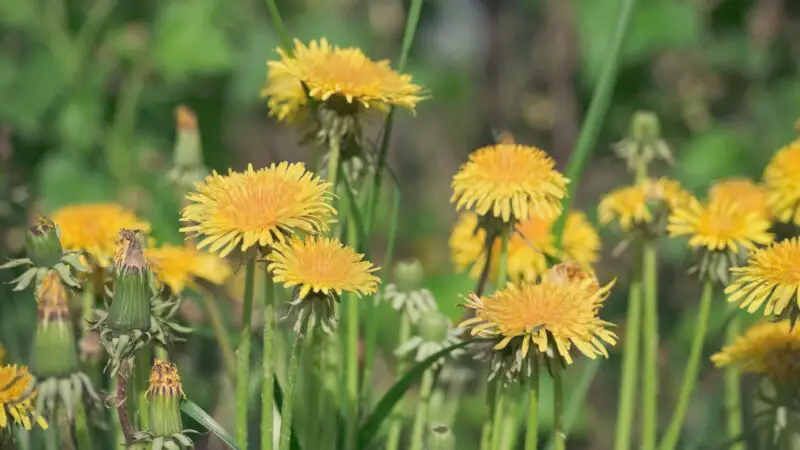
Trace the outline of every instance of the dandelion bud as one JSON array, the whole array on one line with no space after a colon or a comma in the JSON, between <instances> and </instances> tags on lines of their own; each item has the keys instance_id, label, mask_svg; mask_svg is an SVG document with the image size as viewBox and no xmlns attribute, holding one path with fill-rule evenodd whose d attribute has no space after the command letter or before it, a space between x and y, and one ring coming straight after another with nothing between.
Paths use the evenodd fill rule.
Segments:
<instances>
[{"instance_id":1,"label":"dandelion bud","mask_svg":"<svg viewBox=\"0 0 800 450\"><path fill-rule=\"evenodd\" d=\"M152 433L157 437L170 437L183 431L180 409L180 404L184 395L179 374L176 366L168 361L155 360L152 366L147 394L150 407L150 421Z\"/></svg>"},{"instance_id":2,"label":"dandelion bud","mask_svg":"<svg viewBox=\"0 0 800 450\"><path fill-rule=\"evenodd\" d=\"M420 288L423 280L424 273L422 264L417 259L409 262L398 262L394 272L394 274L398 291L402 293L408 293L416 290Z\"/></svg>"},{"instance_id":3,"label":"dandelion bud","mask_svg":"<svg viewBox=\"0 0 800 450\"><path fill-rule=\"evenodd\" d=\"M450 428L444 425L435 425L429 429L427 450L455 450L455 437Z\"/></svg>"},{"instance_id":4,"label":"dandelion bud","mask_svg":"<svg viewBox=\"0 0 800 450\"><path fill-rule=\"evenodd\" d=\"M143 245L135 231L124 229L119 234L117 252L114 259L114 266L115 270L113 299L108 314L108 326L111 330L124 333L135 330L144 331L150 329L150 299L151 299L149 266L143 252Z\"/></svg>"},{"instance_id":5,"label":"dandelion bud","mask_svg":"<svg viewBox=\"0 0 800 450\"><path fill-rule=\"evenodd\" d=\"M420 337L427 342L439 342L443 341L447 338L450 325L449 320L443 315L437 311L432 311L429 313L422 315L417 323Z\"/></svg>"},{"instance_id":6,"label":"dandelion bud","mask_svg":"<svg viewBox=\"0 0 800 450\"><path fill-rule=\"evenodd\" d=\"M191 189L195 183L203 180L208 173L204 163L200 138L197 127L197 120L193 112L185 106L179 106L175 112L177 127L177 138L174 149L174 165L168 174L170 181L183 188Z\"/></svg>"},{"instance_id":7,"label":"dandelion bud","mask_svg":"<svg viewBox=\"0 0 800 450\"><path fill-rule=\"evenodd\" d=\"M35 224L29 228L26 234L26 251L29 258L35 266L50 268L54 267L61 259L63 255L63 251L55 224L48 219L40 216L37 219Z\"/></svg>"},{"instance_id":8,"label":"dandelion bud","mask_svg":"<svg viewBox=\"0 0 800 450\"><path fill-rule=\"evenodd\" d=\"M635 113L631 121L629 136L614 146L614 150L619 157L627 161L629 169L636 170L643 165L647 165L657 158L670 163L674 162L670 149L666 143L661 137L660 123L658 118L653 112L640 111Z\"/></svg>"},{"instance_id":9,"label":"dandelion bud","mask_svg":"<svg viewBox=\"0 0 800 450\"><path fill-rule=\"evenodd\" d=\"M652 142L660 138L660 123L658 118L654 113L646 111L639 111L634 114L631 124L630 134L633 139L639 142Z\"/></svg>"},{"instance_id":10,"label":"dandelion bud","mask_svg":"<svg viewBox=\"0 0 800 450\"><path fill-rule=\"evenodd\" d=\"M38 378L57 377L65 376L78 371L78 359L73 327L70 317L68 304L69 296L68 292L57 273L52 270L43 280L37 291L36 298L37 302L38 320L37 330L34 338L32 370Z\"/></svg>"}]
</instances>

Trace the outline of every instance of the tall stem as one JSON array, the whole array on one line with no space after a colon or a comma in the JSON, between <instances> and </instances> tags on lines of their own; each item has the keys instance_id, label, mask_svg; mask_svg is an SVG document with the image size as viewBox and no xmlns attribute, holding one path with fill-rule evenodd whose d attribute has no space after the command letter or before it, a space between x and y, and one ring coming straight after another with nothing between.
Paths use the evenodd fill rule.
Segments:
<instances>
[{"instance_id":1,"label":"tall stem","mask_svg":"<svg viewBox=\"0 0 800 450\"><path fill-rule=\"evenodd\" d=\"M248 385L250 369L251 326L254 285L255 259L251 259L247 264L246 269L242 319L242 329L237 350L236 402L236 440L241 448L248 448L248 432L247 428L248 422Z\"/></svg>"},{"instance_id":2,"label":"tall stem","mask_svg":"<svg viewBox=\"0 0 800 450\"><path fill-rule=\"evenodd\" d=\"M138 350L134 358L133 388L135 396L135 402L138 419L137 430L145 430L149 429L149 409L147 405L148 400L146 393L149 376L151 368L151 346L146 346Z\"/></svg>"},{"instance_id":3,"label":"tall stem","mask_svg":"<svg viewBox=\"0 0 800 450\"><path fill-rule=\"evenodd\" d=\"M537 450L538 431L539 421L539 362L538 357L532 360L533 367L532 374L528 381L528 402L527 421L525 445L525 450Z\"/></svg>"},{"instance_id":4,"label":"tall stem","mask_svg":"<svg viewBox=\"0 0 800 450\"><path fill-rule=\"evenodd\" d=\"M271 450L274 444L273 431L273 412L275 349L275 302L273 275L265 270L265 285L263 313L264 325L262 364L263 381L262 388L262 412L261 433L262 439L261 450ZM282 423L291 426L291 413L294 385L287 387L284 398L284 403ZM296 340L292 350L292 356L295 360L290 360L290 373L294 363L294 371L297 371L297 358L294 352L299 350L299 344ZM286 430L286 445L288 446L291 427ZM292 385L295 381L290 379L289 381ZM280 432L283 436L283 424ZM281 449L284 444L281 440Z\"/></svg>"},{"instance_id":5,"label":"tall stem","mask_svg":"<svg viewBox=\"0 0 800 450\"><path fill-rule=\"evenodd\" d=\"M637 263L633 278L629 287L627 317L622 368L622 375L616 424L615 443L614 450L629 450L631 442L631 429L634 418L634 403L639 363L639 353L642 315L641 265ZM636 261L642 261L642 251L641 244L637 244Z\"/></svg>"},{"instance_id":6,"label":"tall stem","mask_svg":"<svg viewBox=\"0 0 800 450\"><path fill-rule=\"evenodd\" d=\"M116 381L115 391L117 416L126 445L131 443L133 439L133 428L128 413L128 408L126 404L126 391L127 379L130 368L129 364L123 363L122 367L120 367Z\"/></svg>"},{"instance_id":7,"label":"tall stem","mask_svg":"<svg viewBox=\"0 0 800 450\"><path fill-rule=\"evenodd\" d=\"M414 419L410 450L423 450L424 434L428 421L428 414L430 403L431 394L433 389L434 382L433 369L428 369L424 374L422 379L416 413Z\"/></svg>"},{"instance_id":8,"label":"tall stem","mask_svg":"<svg viewBox=\"0 0 800 450\"><path fill-rule=\"evenodd\" d=\"M499 379L498 381L495 381L495 399L491 422L492 422L491 435L491 450L500 450L503 424L503 420L502 420L507 401L507 393Z\"/></svg>"},{"instance_id":9,"label":"tall stem","mask_svg":"<svg viewBox=\"0 0 800 450\"><path fill-rule=\"evenodd\" d=\"M274 0L266 0L267 7L269 11L275 30L280 37L283 48L289 56L293 56L293 51L290 38L286 30L277 6Z\"/></svg>"},{"instance_id":10,"label":"tall stem","mask_svg":"<svg viewBox=\"0 0 800 450\"><path fill-rule=\"evenodd\" d=\"M725 406L727 414L727 436L729 442L737 442L730 447L731 450L745 450L745 444L741 439L743 430L742 427L742 410L740 384L740 371L734 367L726 368L724 377L725 383ZM733 343L740 334L741 324L740 316L737 311L726 328L726 343L729 345Z\"/></svg>"},{"instance_id":11,"label":"tall stem","mask_svg":"<svg viewBox=\"0 0 800 450\"><path fill-rule=\"evenodd\" d=\"M89 426L86 415L85 407L83 401L78 401L77 403L75 419L75 425L77 445L78 450L92 450L93 446Z\"/></svg>"},{"instance_id":12,"label":"tall stem","mask_svg":"<svg viewBox=\"0 0 800 450\"><path fill-rule=\"evenodd\" d=\"M507 283L507 278L508 256L510 224L503 224L501 231L501 251L499 261L498 275L496 289L501 290L505 288ZM487 260L486 264L491 265L491 260Z\"/></svg>"},{"instance_id":13,"label":"tall stem","mask_svg":"<svg viewBox=\"0 0 800 450\"><path fill-rule=\"evenodd\" d=\"M658 383L658 311L657 288L657 256L656 243L654 239L646 239L643 243L643 259L644 275L643 279L644 293L644 314L643 355L644 359L642 408L643 412L642 443L642 450L654 450L657 444Z\"/></svg>"},{"instance_id":14,"label":"tall stem","mask_svg":"<svg viewBox=\"0 0 800 450\"><path fill-rule=\"evenodd\" d=\"M347 347L345 372L346 376L346 392L348 408L347 420L346 449L351 449L355 448L357 436L359 408L358 371L358 343L359 313L357 299L354 295L348 295L345 300L347 317L346 342Z\"/></svg>"},{"instance_id":15,"label":"tall stem","mask_svg":"<svg viewBox=\"0 0 800 450\"><path fill-rule=\"evenodd\" d=\"M668 428L662 440L659 449L664 450L674 450L678 442L691 396L698 377L702 352L707 330L707 324L710 312L713 295L713 284L707 280L704 285L690 353L684 374L677 405L674 411Z\"/></svg>"},{"instance_id":16,"label":"tall stem","mask_svg":"<svg viewBox=\"0 0 800 450\"><path fill-rule=\"evenodd\" d=\"M279 442L279 450L290 450L291 431L293 412L293 407L298 375L300 354L305 336L305 333L310 332L304 323L295 339L291 350L289 363L287 371L287 379L284 394L284 400L282 412Z\"/></svg>"},{"instance_id":17,"label":"tall stem","mask_svg":"<svg viewBox=\"0 0 800 450\"><path fill-rule=\"evenodd\" d=\"M338 172L341 149L341 142L339 136L332 135L329 141L329 147L327 171L327 175L328 181L331 185L332 192L336 193L336 186L338 179Z\"/></svg>"},{"instance_id":18,"label":"tall stem","mask_svg":"<svg viewBox=\"0 0 800 450\"><path fill-rule=\"evenodd\" d=\"M566 434L563 421L563 400L564 398L561 362L557 360L552 364L553 384L553 409L554 431L555 450L566 450Z\"/></svg>"},{"instance_id":19,"label":"tall stem","mask_svg":"<svg viewBox=\"0 0 800 450\"><path fill-rule=\"evenodd\" d=\"M402 401L398 401L398 403L395 407L390 418L391 422L387 442L386 450L398 450L400 439L402 432ZM401 314L399 332L398 345L402 345L409 339L411 331L411 325L410 320L407 314ZM405 368L404 360L400 359L397 362L397 380L401 377Z\"/></svg>"},{"instance_id":20,"label":"tall stem","mask_svg":"<svg viewBox=\"0 0 800 450\"><path fill-rule=\"evenodd\" d=\"M211 290L206 289L206 292L199 293L204 305L220 349L227 374L233 376L236 372L236 356L232 349L232 345L226 328L224 323L222 314L214 294Z\"/></svg>"}]
</instances>

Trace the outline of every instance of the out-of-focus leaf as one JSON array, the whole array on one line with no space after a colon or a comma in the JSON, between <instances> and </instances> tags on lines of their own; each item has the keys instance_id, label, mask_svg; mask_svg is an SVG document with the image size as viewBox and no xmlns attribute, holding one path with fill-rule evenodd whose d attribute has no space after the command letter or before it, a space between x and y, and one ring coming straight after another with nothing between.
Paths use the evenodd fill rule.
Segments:
<instances>
[{"instance_id":1,"label":"out-of-focus leaf","mask_svg":"<svg viewBox=\"0 0 800 450\"><path fill-rule=\"evenodd\" d=\"M39 191L45 211L51 211L69 203L111 200L113 193L110 180L103 173L85 166L81 161L72 157L66 153L58 153L46 159L39 168Z\"/></svg>"},{"instance_id":2,"label":"out-of-focus leaf","mask_svg":"<svg viewBox=\"0 0 800 450\"><path fill-rule=\"evenodd\" d=\"M0 98L4 98L0 105L0 122L10 123L18 133L31 134L42 128L43 116L53 105L59 94L63 92L64 86L63 74L57 60L49 53L40 49L21 61L8 61L9 66L4 63L0 63ZM17 66L8 67L13 64Z\"/></svg>"},{"instance_id":3,"label":"out-of-focus leaf","mask_svg":"<svg viewBox=\"0 0 800 450\"><path fill-rule=\"evenodd\" d=\"M676 169L678 178L686 188L704 197L702 190L708 187L711 181L720 178L741 175L743 170L748 167L748 150L744 144L743 133L732 128L718 127L696 136L688 142L681 153Z\"/></svg>"},{"instance_id":4,"label":"out-of-focus leaf","mask_svg":"<svg viewBox=\"0 0 800 450\"><path fill-rule=\"evenodd\" d=\"M154 31L153 56L163 75L169 79L176 80L184 78L194 73L201 74L217 73L228 69L233 61L233 47L229 37L214 18L221 6L213 0L178 0L166 3L156 20Z\"/></svg>"},{"instance_id":5,"label":"out-of-focus leaf","mask_svg":"<svg viewBox=\"0 0 800 450\"><path fill-rule=\"evenodd\" d=\"M72 97L72 101L61 110L56 125L60 140L68 150L83 153L90 150L97 141L102 129L102 108L97 96L88 93Z\"/></svg>"},{"instance_id":6,"label":"out-of-focus leaf","mask_svg":"<svg viewBox=\"0 0 800 450\"><path fill-rule=\"evenodd\" d=\"M0 23L11 26L33 27L36 22L36 8L37 2L31 1L2 1L0 4Z\"/></svg>"},{"instance_id":7,"label":"out-of-focus leaf","mask_svg":"<svg viewBox=\"0 0 800 450\"><path fill-rule=\"evenodd\" d=\"M241 105L251 105L259 100L259 93L266 79L266 61L278 59L278 55L275 50L279 44L277 36L268 29L260 27L249 29L244 43L239 50L236 56L235 70L230 88L230 94L228 100Z\"/></svg>"}]
</instances>

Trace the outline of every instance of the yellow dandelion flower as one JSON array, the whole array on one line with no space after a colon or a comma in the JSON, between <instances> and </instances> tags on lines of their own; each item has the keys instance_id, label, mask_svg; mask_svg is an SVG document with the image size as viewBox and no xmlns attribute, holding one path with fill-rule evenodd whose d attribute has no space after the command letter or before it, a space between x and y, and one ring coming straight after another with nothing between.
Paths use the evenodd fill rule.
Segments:
<instances>
[{"instance_id":1,"label":"yellow dandelion flower","mask_svg":"<svg viewBox=\"0 0 800 450\"><path fill-rule=\"evenodd\" d=\"M767 245L773 240L773 236L768 231L770 227L770 222L762 217L758 211L748 210L736 203L725 201L714 201L703 205L695 198L691 198L689 202L683 206L675 209L670 216L667 229L671 237L682 236L689 236L689 245L694 248L702 248L714 252L738 252L742 249L753 250L758 245Z\"/></svg>"},{"instance_id":2,"label":"yellow dandelion flower","mask_svg":"<svg viewBox=\"0 0 800 450\"><path fill-rule=\"evenodd\" d=\"M559 216L562 209L561 200L567 195L566 184L570 181L554 169L555 162L543 151L534 147L515 144L500 144L480 148L471 154L467 163L462 166L452 180L453 194L450 201L456 204L456 209L472 210L481 216L489 214L508 222L512 219L523 221L534 215L545 217Z\"/></svg>"},{"instance_id":3,"label":"yellow dandelion flower","mask_svg":"<svg viewBox=\"0 0 800 450\"><path fill-rule=\"evenodd\" d=\"M602 198L598 206L599 223L606 224L612 222L618 222L620 229L624 232L628 232L637 227L647 227L653 224L661 213L668 213L671 209L681 206L691 197L680 185L677 181L666 178L649 179L631 186L626 186L611 192ZM658 206L662 206L667 209L661 212Z\"/></svg>"},{"instance_id":4,"label":"yellow dandelion flower","mask_svg":"<svg viewBox=\"0 0 800 450\"><path fill-rule=\"evenodd\" d=\"M47 421L36 413L33 403L37 393L33 389L34 379L25 366L5 365L0 367L0 430L14 424L22 425L27 431L32 428L32 419L42 428L48 428Z\"/></svg>"},{"instance_id":5,"label":"yellow dandelion flower","mask_svg":"<svg viewBox=\"0 0 800 450\"><path fill-rule=\"evenodd\" d=\"M372 273L378 270L370 262L362 260L363 256L337 240L325 237L310 236L302 240L294 237L290 242L276 245L267 258L270 262L268 268L274 275L274 281L283 283L287 287L299 286L297 298L302 299L312 292L330 296L339 296L346 292L350 292L360 296L374 294L380 280Z\"/></svg>"},{"instance_id":6,"label":"yellow dandelion flower","mask_svg":"<svg viewBox=\"0 0 800 450\"><path fill-rule=\"evenodd\" d=\"M191 203L183 209L181 221L188 223L180 231L205 237L198 245L198 250L208 247L210 251L225 257L238 247L243 251L257 245L263 247L286 241L288 233L299 231L309 232L326 231L335 210L330 204L332 196L329 190L330 184L306 170L304 164L284 162L255 171L250 164L245 172L230 171L227 176L213 173L197 186L197 191L186 196Z\"/></svg>"},{"instance_id":7,"label":"yellow dandelion flower","mask_svg":"<svg viewBox=\"0 0 800 450\"><path fill-rule=\"evenodd\" d=\"M84 251L90 255L94 262L102 267L106 267L110 265L116 250L116 241L121 229L127 229L141 230L146 233L150 231L150 224L137 217L134 213L120 205L112 203L97 203L93 204L79 204L66 206L54 212L51 217L58 227L60 240L64 250Z\"/></svg>"},{"instance_id":8,"label":"yellow dandelion flower","mask_svg":"<svg viewBox=\"0 0 800 450\"><path fill-rule=\"evenodd\" d=\"M751 180L746 178L731 178L724 180L715 182L711 187L709 191L709 202L721 201L726 202L739 203L746 211L756 211L760 213L761 217L768 220L771 218L771 213L768 203L765 189Z\"/></svg>"},{"instance_id":9,"label":"yellow dandelion flower","mask_svg":"<svg viewBox=\"0 0 800 450\"><path fill-rule=\"evenodd\" d=\"M754 325L732 343L710 358L716 367L736 367L745 372L751 372L765 375L775 381L790 382L800 377L800 327L792 327L788 320L776 322L762 322Z\"/></svg>"},{"instance_id":10,"label":"yellow dandelion flower","mask_svg":"<svg viewBox=\"0 0 800 450\"><path fill-rule=\"evenodd\" d=\"M767 193L767 200L775 217L782 222L792 222L800 224L800 186L800 140L796 140L779 151L773 157L764 172L764 181Z\"/></svg>"},{"instance_id":11,"label":"yellow dandelion flower","mask_svg":"<svg viewBox=\"0 0 800 450\"><path fill-rule=\"evenodd\" d=\"M358 48L342 48L331 45L324 38L318 41L313 40L307 45L295 39L293 56L289 56L283 49L276 49L281 59L268 62L268 81L261 94L269 96L270 108L273 114L280 117L292 118L301 107L300 94L303 90L302 85L307 87L309 95L319 101L339 99L349 105L386 110L391 106L401 106L413 111L419 101L423 100L422 87L412 83L411 76L398 73L391 68L388 60L372 61Z\"/></svg>"},{"instance_id":12,"label":"yellow dandelion flower","mask_svg":"<svg viewBox=\"0 0 800 450\"><path fill-rule=\"evenodd\" d=\"M562 253L557 252L552 233L555 218L547 219L535 216L515 224L515 232L509 237L508 266L508 276L513 281L525 280L534 281L547 270L547 256L567 261L574 261L587 270L597 260L601 245L599 235L581 212L574 211L569 213L565 226ZM449 241L453 263L458 271L469 271L470 276L477 279L482 271L486 259L485 252L486 231L479 226L478 216L472 213L462 213L452 232ZM497 237L493 242L490 278L495 278L499 267L499 257L502 241Z\"/></svg>"},{"instance_id":13,"label":"yellow dandelion flower","mask_svg":"<svg viewBox=\"0 0 800 450\"><path fill-rule=\"evenodd\" d=\"M570 352L573 345L583 354L593 359L599 355L608 356L605 344L612 345L616 344L616 334L606 329L613 325L597 317L599 310L610 292L613 282L599 288L590 288L593 280L585 277L547 277L538 284L524 282L519 285L510 284L507 288L486 297L479 297L472 293L465 307L475 310L476 316L463 322L460 327L469 329L472 335L499 339L493 349L500 350L506 348L515 338L520 338L520 353L523 358L527 356L532 344L539 353L544 353L549 349L559 354L569 365L573 361Z\"/></svg>"},{"instance_id":14,"label":"yellow dandelion flower","mask_svg":"<svg viewBox=\"0 0 800 450\"><path fill-rule=\"evenodd\" d=\"M735 279L725 290L729 302L738 303L740 307L753 313L766 303L764 315L781 314L794 298L796 305L800 308L800 298L797 294L800 290L800 238L794 238L784 240L769 247L757 250L751 254L746 266L730 269Z\"/></svg>"},{"instance_id":15,"label":"yellow dandelion flower","mask_svg":"<svg viewBox=\"0 0 800 450\"><path fill-rule=\"evenodd\" d=\"M144 251L153 271L160 281L169 287L175 295L182 293L184 289L192 284L194 279L200 278L217 285L223 284L231 274L231 270L227 263L216 255L185 246L177 246L166 244L158 248L149 248Z\"/></svg>"}]
</instances>

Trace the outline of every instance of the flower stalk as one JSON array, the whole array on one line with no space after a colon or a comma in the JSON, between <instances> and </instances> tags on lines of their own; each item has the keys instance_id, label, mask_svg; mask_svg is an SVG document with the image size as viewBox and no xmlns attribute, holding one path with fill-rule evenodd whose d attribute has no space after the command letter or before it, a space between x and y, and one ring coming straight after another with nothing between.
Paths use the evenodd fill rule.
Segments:
<instances>
[{"instance_id":1,"label":"flower stalk","mask_svg":"<svg viewBox=\"0 0 800 450\"><path fill-rule=\"evenodd\" d=\"M273 388L275 372L275 295L273 278L271 272L266 272L265 275L263 316L264 320L262 367L263 376L262 393L262 413L261 433L262 439L261 448L267 450L272 449L274 444L273 415L274 392ZM287 445L291 427L284 430L284 426L291 426L291 410L293 402L295 379L291 372L292 367L296 373L297 367L295 348L299 345L296 341L292 349L292 359L290 363L289 384L285 393L281 432L280 445L283 449L283 434L286 433Z\"/></svg>"},{"instance_id":2,"label":"flower stalk","mask_svg":"<svg viewBox=\"0 0 800 450\"><path fill-rule=\"evenodd\" d=\"M400 439L402 432L402 402L398 402L390 418L391 422L387 440L386 450L398 450ZM401 314L398 341L401 345L409 340L411 333L411 323L408 314ZM399 358L396 365L397 378L399 379L405 368L404 358Z\"/></svg>"},{"instance_id":3,"label":"flower stalk","mask_svg":"<svg viewBox=\"0 0 800 450\"><path fill-rule=\"evenodd\" d=\"M564 409L563 405L564 401L562 370L560 361L555 361L551 366L551 370L553 377L553 407L554 429L554 434L555 450L566 450L566 431L564 427L563 414Z\"/></svg>"},{"instance_id":4,"label":"flower stalk","mask_svg":"<svg viewBox=\"0 0 800 450\"><path fill-rule=\"evenodd\" d=\"M424 374L421 383L418 402L413 424L410 450L423 450L424 434L428 420L428 413L430 405L431 394L433 390L434 382L434 375L432 369L428 369Z\"/></svg>"},{"instance_id":5,"label":"flower stalk","mask_svg":"<svg viewBox=\"0 0 800 450\"><path fill-rule=\"evenodd\" d=\"M526 429L525 450L537 450L539 419L539 358L534 358L532 366L532 374L527 381L528 399L527 424Z\"/></svg>"},{"instance_id":6,"label":"flower stalk","mask_svg":"<svg viewBox=\"0 0 800 450\"><path fill-rule=\"evenodd\" d=\"M643 346L643 386L642 409L643 414L642 437L642 450L654 450L657 444L658 382L658 311L657 288L657 254L655 238L645 238L643 244L643 265L644 269L643 282L644 304L643 313L644 323Z\"/></svg>"},{"instance_id":7,"label":"flower stalk","mask_svg":"<svg viewBox=\"0 0 800 450\"><path fill-rule=\"evenodd\" d=\"M247 264L246 269L242 319L242 329L237 350L236 400L236 440L242 448L247 448L248 402L248 387L250 368L251 329L254 289L255 262L252 258ZM263 448L269 450L272 446Z\"/></svg>"},{"instance_id":8,"label":"flower stalk","mask_svg":"<svg viewBox=\"0 0 800 450\"><path fill-rule=\"evenodd\" d=\"M298 380L298 376L300 355L305 336L310 331L306 323L302 328L300 333L297 333L291 349L289 364L287 370L287 379L284 394L284 400L281 418L281 424L279 440L279 450L290 450L291 430L296 387Z\"/></svg>"},{"instance_id":9,"label":"flower stalk","mask_svg":"<svg viewBox=\"0 0 800 450\"><path fill-rule=\"evenodd\" d=\"M732 450L745 450L745 446L741 439L743 431L742 424L742 410L740 386L740 369L734 366L730 366L725 369L724 379L725 391L725 408L727 416L726 424L727 436L729 442L736 442L729 448ZM741 318L737 311L734 310L734 315L726 327L725 336L726 345L732 345L739 336L741 332Z\"/></svg>"}]
</instances>

